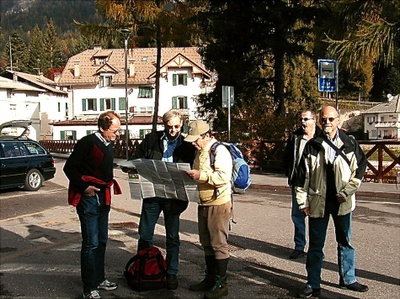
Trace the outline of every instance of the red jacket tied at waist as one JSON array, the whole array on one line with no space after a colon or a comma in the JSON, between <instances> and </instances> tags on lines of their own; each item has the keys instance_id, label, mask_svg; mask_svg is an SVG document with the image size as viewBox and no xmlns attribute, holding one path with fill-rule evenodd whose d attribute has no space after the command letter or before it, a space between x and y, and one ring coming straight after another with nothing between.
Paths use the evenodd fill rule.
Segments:
<instances>
[{"instance_id":1,"label":"red jacket tied at waist","mask_svg":"<svg viewBox=\"0 0 400 299\"><path fill-rule=\"evenodd\" d=\"M101 180L91 176L89 176L84 175L81 177L84 182L88 182L93 183L97 185L102 185L106 187L105 190L105 204L110 206L111 202L111 186L113 186L114 191L114 195L122 194L121 188L117 181L114 179L108 182L105 182ZM76 207L81 199L82 195L83 194L78 191L77 191L75 187L70 183L68 189L68 203L73 206Z\"/></svg>"}]
</instances>

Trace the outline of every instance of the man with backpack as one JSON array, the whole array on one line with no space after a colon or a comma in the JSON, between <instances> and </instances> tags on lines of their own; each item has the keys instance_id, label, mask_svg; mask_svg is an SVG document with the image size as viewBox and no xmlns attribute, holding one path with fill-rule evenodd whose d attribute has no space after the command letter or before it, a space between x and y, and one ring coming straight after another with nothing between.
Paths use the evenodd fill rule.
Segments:
<instances>
[{"instance_id":1,"label":"man with backpack","mask_svg":"<svg viewBox=\"0 0 400 299\"><path fill-rule=\"evenodd\" d=\"M355 258L355 250L351 244L352 213L355 208L355 193L359 188L366 170L367 162L365 155L356 140L339 129L339 113L333 106L325 106L320 113L320 122L324 133L307 142L299 166L303 175L298 180L296 190L296 199L303 214L309 217L309 246L306 265L307 275L307 284L298 293L299 298L319 297L321 293L321 273L324 256L323 249L326 237L330 216L332 216L334 222L337 245L339 280L339 287L358 292L368 292L368 286L360 284L356 279Z\"/></svg>"},{"instance_id":2,"label":"man with backpack","mask_svg":"<svg viewBox=\"0 0 400 299\"><path fill-rule=\"evenodd\" d=\"M198 150L193 165L193 170L187 171L188 176L197 182L199 192L200 202L198 208L198 226L200 242L204 250L206 267L206 277L199 283L190 286L190 291L205 292L204 298L209 299L216 299L228 295L227 275L226 275L229 258L228 241L229 224L231 213L231 204L232 188L231 184L232 170L232 157L228 150L225 146L216 146L215 151L214 163L211 163L210 151L213 145L218 142L212 135L208 124L201 120L197 120L190 123L189 128L189 133L185 140L192 143L197 150Z\"/></svg>"}]
</instances>

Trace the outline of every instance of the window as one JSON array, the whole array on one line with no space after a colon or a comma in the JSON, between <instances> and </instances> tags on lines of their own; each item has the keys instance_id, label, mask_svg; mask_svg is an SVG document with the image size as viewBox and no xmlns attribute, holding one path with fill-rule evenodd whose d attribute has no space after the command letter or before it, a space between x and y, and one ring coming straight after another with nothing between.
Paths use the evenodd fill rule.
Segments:
<instances>
[{"instance_id":1,"label":"window","mask_svg":"<svg viewBox=\"0 0 400 299\"><path fill-rule=\"evenodd\" d=\"M71 130L67 130L65 131L61 131L60 134L61 140L76 140L76 131Z\"/></svg>"},{"instance_id":2,"label":"window","mask_svg":"<svg viewBox=\"0 0 400 299\"><path fill-rule=\"evenodd\" d=\"M101 98L100 101L100 111L111 110L115 110L115 98Z\"/></svg>"},{"instance_id":3,"label":"window","mask_svg":"<svg viewBox=\"0 0 400 299\"><path fill-rule=\"evenodd\" d=\"M62 103L58 102L58 112L61 112L61 104Z\"/></svg>"},{"instance_id":4,"label":"window","mask_svg":"<svg viewBox=\"0 0 400 299\"><path fill-rule=\"evenodd\" d=\"M177 109L187 109L188 107L187 101L187 97L185 96L177 96L172 98L172 108Z\"/></svg>"},{"instance_id":5,"label":"window","mask_svg":"<svg viewBox=\"0 0 400 299\"><path fill-rule=\"evenodd\" d=\"M16 115L16 104L11 104L9 105L10 115L13 116L15 119Z\"/></svg>"},{"instance_id":6,"label":"window","mask_svg":"<svg viewBox=\"0 0 400 299\"><path fill-rule=\"evenodd\" d=\"M99 80L100 80L99 82L99 86L101 87L105 87L112 86L112 76L110 75L100 75Z\"/></svg>"},{"instance_id":7,"label":"window","mask_svg":"<svg viewBox=\"0 0 400 299\"><path fill-rule=\"evenodd\" d=\"M182 85L186 86L187 84L187 74L173 74L173 86Z\"/></svg>"},{"instance_id":8,"label":"window","mask_svg":"<svg viewBox=\"0 0 400 299\"><path fill-rule=\"evenodd\" d=\"M138 99L139 98L152 98L153 96L152 92L152 88L150 87L139 87Z\"/></svg>"},{"instance_id":9,"label":"window","mask_svg":"<svg viewBox=\"0 0 400 299\"><path fill-rule=\"evenodd\" d=\"M150 129L140 129L139 132L139 137L140 139L144 139L146 134L151 133L152 130Z\"/></svg>"},{"instance_id":10,"label":"window","mask_svg":"<svg viewBox=\"0 0 400 299\"><path fill-rule=\"evenodd\" d=\"M89 98L85 99L82 99L82 111L97 111L97 100L93 98Z\"/></svg>"}]
</instances>

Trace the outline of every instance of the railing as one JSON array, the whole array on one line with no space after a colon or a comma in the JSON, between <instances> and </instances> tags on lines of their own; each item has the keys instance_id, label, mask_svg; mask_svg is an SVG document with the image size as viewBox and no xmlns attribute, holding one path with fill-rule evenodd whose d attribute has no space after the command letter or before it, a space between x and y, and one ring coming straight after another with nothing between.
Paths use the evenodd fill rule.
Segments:
<instances>
[{"instance_id":1,"label":"railing","mask_svg":"<svg viewBox=\"0 0 400 299\"><path fill-rule=\"evenodd\" d=\"M397 183L397 173L400 172L400 141L394 141L380 140L378 141L359 141L359 143L366 153L368 161L367 168L364 180L368 181L384 183ZM286 143L285 141L253 140L239 141L237 145L241 150L246 160L252 169L274 172L283 172L283 154ZM43 140L39 142L52 153L68 154L72 152L73 148L77 141L75 140ZM126 159L126 144L125 140L118 140L114 144L114 153L116 158ZM131 139L127 149L130 158L135 151L137 146L141 141L141 139ZM397 151L393 149L397 147ZM372 155L375 158L372 160Z\"/></svg>"}]
</instances>

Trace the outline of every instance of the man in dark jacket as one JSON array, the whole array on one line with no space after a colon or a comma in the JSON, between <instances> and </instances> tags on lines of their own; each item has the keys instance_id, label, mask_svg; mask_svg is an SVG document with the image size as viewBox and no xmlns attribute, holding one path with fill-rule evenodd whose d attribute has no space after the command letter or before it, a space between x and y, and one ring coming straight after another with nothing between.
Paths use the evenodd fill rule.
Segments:
<instances>
[{"instance_id":1,"label":"man in dark jacket","mask_svg":"<svg viewBox=\"0 0 400 299\"><path fill-rule=\"evenodd\" d=\"M139 234L138 251L145 248L153 245L153 239L155 227L161 212L163 212L166 235L166 248L167 254L166 258L167 266L167 289L176 289L178 286L177 274L179 269L179 248L180 244L179 233L179 228L180 214L188 207L188 202L183 200L177 200L155 197L153 198L147 198L143 200L139 226ZM133 158L136 159L141 158L148 159L161 160L166 162L183 163L188 163L193 164L195 153L195 149L193 145L184 141L184 137L181 133L182 121L182 117L179 110L173 109L166 112L163 116L164 131L159 131L148 134L138 147Z\"/></svg>"},{"instance_id":2,"label":"man in dark jacket","mask_svg":"<svg viewBox=\"0 0 400 299\"><path fill-rule=\"evenodd\" d=\"M67 160L63 169L69 180L68 200L70 204L76 207L81 225L82 238L81 259L81 276L83 283L83 299L100 299L99 290L115 290L118 286L105 278L104 264L106 247L108 236L108 218L110 210L111 198L110 186L114 185L114 194L120 193L119 186L113 178L113 166L114 154L113 143L120 135L120 116L112 110L100 114L98 121L99 132L88 135L79 140L75 146L73 151Z\"/></svg>"},{"instance_id":3,"label":"man in dark jacket","mask_svg":"<svg viewBox=\"0 0 400 299\"><path fill-rule=\"evenodd\" d=\"M316 135L321 134L321 129L316 124L316 116L314 112L310 110L303 111L300 119L301 123L301 127L296 130L290 137L285 148L284 159L286 175L288 178L288 183L292 190L292 201L291 218L294 225L294 239L295 247L289 257L291 259L296 259L305 255L304 251L306 244L306 240L305 217L299 207L296 200L295 191L296 182L298 178L298 165L306 143Z\"/></svg>"}]
</instances>

